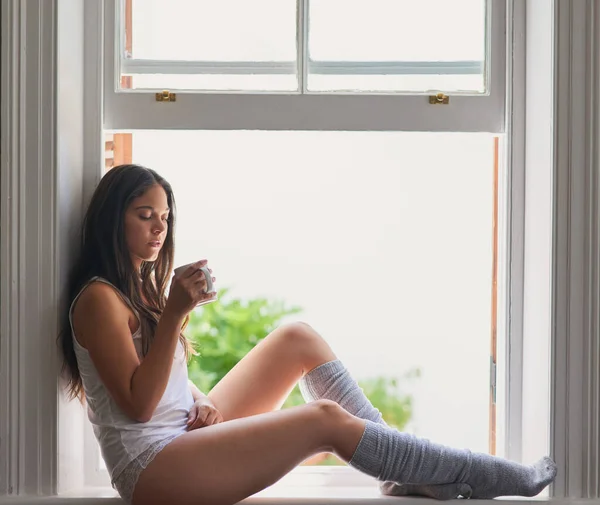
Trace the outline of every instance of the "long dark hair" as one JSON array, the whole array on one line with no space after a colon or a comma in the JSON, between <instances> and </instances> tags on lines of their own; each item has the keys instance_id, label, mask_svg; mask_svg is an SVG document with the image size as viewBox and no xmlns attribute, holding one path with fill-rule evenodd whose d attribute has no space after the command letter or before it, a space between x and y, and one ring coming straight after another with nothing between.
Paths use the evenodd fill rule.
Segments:
<instances>
[{"instance_id":1,"label":"long dark hair","mask_svg":"<svg viewBox=\"0 0 600 505\"><path fill-rule=\"evenodd\" d=\"M153 170L139 165L129 164L114 167L102 178L93 195L82 224L80 252L69 277L67 303L63 313L61 331L58 338L63 357L62 373L68 381L67 390L70 399L77 397L82 401L84 397L82 381L75 354L72 331L69 320L69 309L74 299L86 283L94 276L100 276L113 284L129 299L140 316L142 339L142 354L146 354L154 337L156 327L166 303L166 288L173 269L175 214L175 203L172 188L166 180ZM158 258L152 262L142 262L140 272L136 271L126 244L125 230L125 213L133 199L139 197L157 183L166 191L170 211L168 215L168 231ZM195 352L191 343L181 332L180 340L184 346L187 359ZM183 325L182 332L189 319L189 315Z\"/></svg>"}]
</instances>

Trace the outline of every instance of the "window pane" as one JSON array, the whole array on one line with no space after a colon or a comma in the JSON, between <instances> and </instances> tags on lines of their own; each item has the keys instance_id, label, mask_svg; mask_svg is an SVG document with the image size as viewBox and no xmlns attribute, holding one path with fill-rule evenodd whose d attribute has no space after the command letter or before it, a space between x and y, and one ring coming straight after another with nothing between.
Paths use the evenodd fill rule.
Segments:
<instances>
[{"instance_id":1,"label":"window pane","mask_svg":"<svg viewBox=\"0 0 600 505\"><path fill-rule=\"evenodd\" d=\"M265 329L258 323L264 315L260 300L300 307L302 312L285 316L279 322L302 319L310 324L326 339L360 383L371 385L375 379L398 380L398 388L371 396L383 402L388 420L399 404L406 408L401 428L441 443L487 452L489 447L489 378L493 242L493 195L494 139L488 134L463 134L359 132L183 131L133 132L133 161L155 169L173 185L177 206L176 265L207 257L217 280L221 308L217 323L212 326L209 305L196 310L200 323L188 326L189 336L204 333L220 343L215 349L202 342L203 353L189 375L205 378L217 361L231 364L231 359L216 359L214 349L233 354L242 346L239 339L253 339ZM248 336L239 324L248 319Z\"/></svg>"},{"instance_id":2,"label":"window pane","mask_svg":"<svg viewBox=\"0 0 600 505\"><path fill-rule=\"evenodd\" d=\"M398 62L395 70L388 73L415 74L418 79L399 79L395 84L391 78L387 80L387 89L423 91L432 89L484 91L482 75L485 58L485 0L321 0L310 3L309 53L312 62L360 62L366 66L356 65L356 72L361 73L373 62ZM342 75L325 75L319 81L309 80L309 89L356 89L357 81L347 85ZM406 69L406 63L424 64L429 70L422 75L411 69ZM363 90L378 90L377 81L367 79L359 83ZM309 66L309 73L316 74L322 66ZM436 64L445 63L443 71L436 72ZM447 75L448 80L440 80L440 75Z\"/></svg>"},{"instance_id":3,"label":"window pane","mask_svg":"<svg viewBox=\"0 0 600 505\"><path fill-rule=\"evenodd\" d=\"M132 0L132 57L136 59L205 61L294 61L296 56L296 0L168 0Z\"/></svg>"},{"instance_id":4,"label":"window pane","mask_svg":"<svg viewBox=\"0 0 600 505\"><path fill-rule=\"evenodd\" d=\"M296 0L258 0L250 2L239 0L226 0L215 2L204 0L174 0L167 3L157 0L121 0L123 38L121 42L123 51L121 62L121 87L128 89L214 90L265 91L297 91L296 64ZM221 71L219 67L206 69L213 64L229 66L229 71Z\"/></svg>"}]
</instances>

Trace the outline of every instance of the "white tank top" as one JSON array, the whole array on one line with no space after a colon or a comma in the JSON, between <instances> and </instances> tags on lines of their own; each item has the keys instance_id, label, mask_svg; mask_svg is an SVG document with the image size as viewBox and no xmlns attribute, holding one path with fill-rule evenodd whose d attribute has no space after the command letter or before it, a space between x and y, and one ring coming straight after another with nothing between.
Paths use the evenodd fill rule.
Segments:
<instances>
[{"instance_id":1,"label":"white tank top","mask_svg":"<svg viewBox=\"0 0 600 505\"><path fill-rule=\"evenodd\" d=\"M185 353L182 343L178 342L167 387L150 420L145 423L138 422L129 418L117 405L103 384L91 359L88 352L76 339L71 318L74 304L88 285L96 280L112 286L139 319L139 315L127 297L108 281L99 277L93 277L80 291L71 305L69 312L74 348L87 402L88 417L91 423L112 481L116 479L125 466L153 444L186 432L187 415L194 402L189 385ZM138 355L142 360L141 324L132 337Z\"/></svg>"}]
</instances>

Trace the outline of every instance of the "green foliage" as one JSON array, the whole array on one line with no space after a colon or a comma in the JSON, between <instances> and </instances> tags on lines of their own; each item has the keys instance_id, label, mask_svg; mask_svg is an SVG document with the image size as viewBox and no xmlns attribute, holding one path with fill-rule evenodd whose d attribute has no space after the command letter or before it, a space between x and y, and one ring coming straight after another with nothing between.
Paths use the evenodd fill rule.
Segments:
<instances>
[{"instance_id":1,"label":"green foliage","mask_svg":"<svg viewBox=\"0 0 600 505\"><path fill-rule=\"evenodd\" d=\"M401 389L398 379L385 377L378 377L359 381L358 381L365 394L370 400L373 405L380 410L386 423L400 430L403 430L412 417L412 397L404 394ZM406 379L420 376L420 369L414 369L403 377Z\"/></svg>"},{"instance_id":2,"label":"green foliage","mask_svg":"<svg viewBox=\"0 0 600 505\"><path fill-rule=\"evenodd\" d=\"M271 332L279 326L285 317L300 313L302 309L294 306L288 307L282 302L259 298L250 300L228 299L228 289L220 289L219 300L201 307L191 314L186 334L195 344L199 354L191 358L188 368L189 377L201 391L208 392L256 345ZM378 377L359 381L360 385L375 407L379 409L387 423L402 431L412 416L412 398L401 391L399 382L396 378ZM305 404L297 385L285 402L283 408ZM331 454L318 460L318 465L334 465L345 464ZM420 376L420 371L416 369L403 376L406 380Z\"/></svg>"},{"instance_id":3,"label":"green foliage","mask_svg":"<svg viewBox=\"0 0 600 505\"><path fill-rule=\"evenodd\" d=\"M244 301L236 298L227 301L228 289L220 289L218 301L205 305L191 313L189 323L185 333L196 345L199 355L193 357L188 366L188 372L191 379L201 391L208 392L257 344L278 326L284 317L302 312L299 307L286 307L284 303L279 301L272 301L262 298Z\"/></svg>"}]
</instances>

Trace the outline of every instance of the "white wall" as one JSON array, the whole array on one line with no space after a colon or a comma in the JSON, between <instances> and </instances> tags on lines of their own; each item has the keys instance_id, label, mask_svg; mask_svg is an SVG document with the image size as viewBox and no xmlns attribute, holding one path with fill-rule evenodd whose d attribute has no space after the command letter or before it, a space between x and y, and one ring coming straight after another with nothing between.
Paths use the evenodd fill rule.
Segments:
<instances>
[{"instance_id":1,"label":"white wall","mask_svg":"<svg viewBox=\"0 0 600 505\"><path fill-rule=\"evenodd\" d=\"M76 210L82 208L82 173L84 141L83 136L84 126L83 115L84 94L83 77L83 20L84 2L77 0L58 0L57 23L59 27L69 27L68 31L59 29L57 41L57 134L56 138L58 171L57 206L59 227L58 244L58 278L63 281L59 284L61 289L60 296L62 300L66 293L65 281L77 247L77 240L81 216ZM83 452L83 432L84 412L78 401L67 402L61 382L58 393L58 492L82 486L84 481Z\"/></svg>"}]
</instances>

